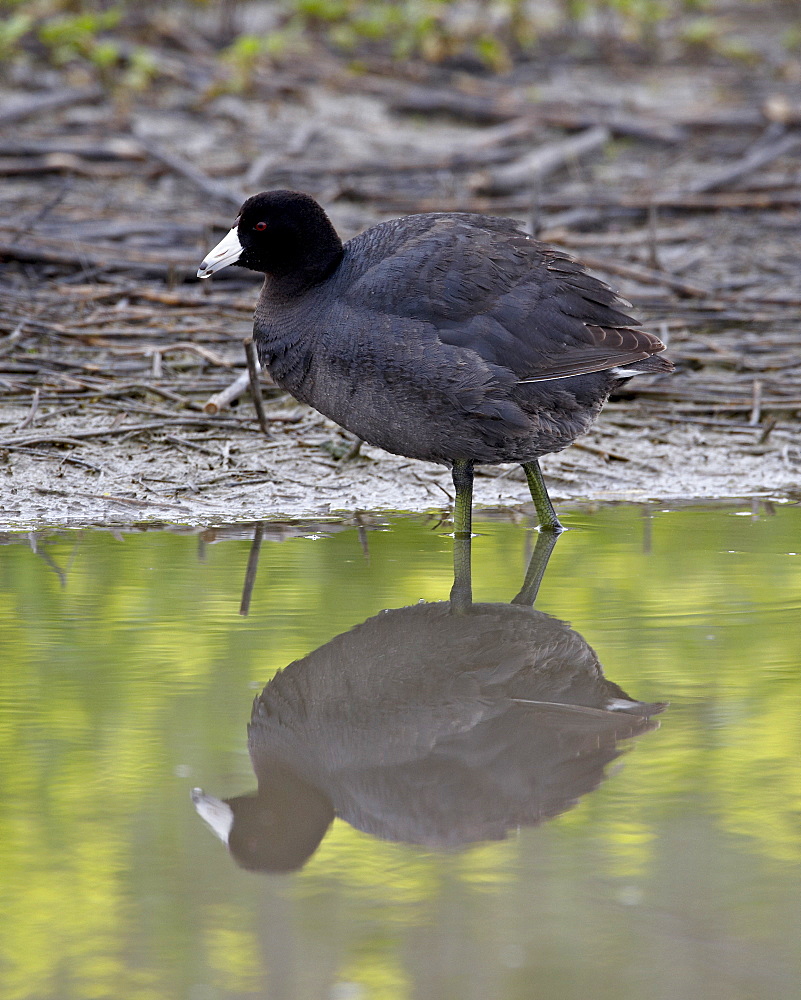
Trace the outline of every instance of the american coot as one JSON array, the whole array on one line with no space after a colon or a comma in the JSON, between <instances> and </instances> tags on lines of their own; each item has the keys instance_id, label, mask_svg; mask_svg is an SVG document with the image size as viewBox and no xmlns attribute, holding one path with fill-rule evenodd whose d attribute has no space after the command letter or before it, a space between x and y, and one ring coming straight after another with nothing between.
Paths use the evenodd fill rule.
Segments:
<instances>
[{"instance_id":1,"label":"american coot","mask_svg":"<svg viewBox=\"0 0 801 1000\"><path fill-rule=\"evenodd\" d=\"M525 586L511 604L437 602L383 611L278 672L255 700L248 729L248 746L259 792L221 801L197 788L191 793L196 809L228 847L236 862L247 869L278 872L300 868L316 849L335 816L377 838L447 849L504 837L521 826L533 826L574 806L579 798L601 784L608 764L621 754L620 741L655 730L664 703L639 702L606 677L594 649L567 624L530 606L554 535L541 533ZM469 579L455 590L469 591Z\"/></svg>"},{"instance_id":2,"label":"american coot","mask_svg":"<svg viewBox=\"0 0 801 1000\"><path fill-rule=\"evenodd\" d=\"M457 535L469 534L474 463L520 462L524 468L542 529L561 531L537 462L540 456L563 449L590 427L612 389L634 374L672 371L671 362L657 356L665 346L621 310L628 304L564 252L527 237L513 220L462 213L420 214L382 223L343 244L324 211L309 195L279 189L246 199L233 228L204 260L197 274L203 279L231 263L264 273L266 278L255 312L254 337L262 364L280 386L368 442L393 453L450 465L456 490L455 527Z\"/></svg>"}]
</instances>

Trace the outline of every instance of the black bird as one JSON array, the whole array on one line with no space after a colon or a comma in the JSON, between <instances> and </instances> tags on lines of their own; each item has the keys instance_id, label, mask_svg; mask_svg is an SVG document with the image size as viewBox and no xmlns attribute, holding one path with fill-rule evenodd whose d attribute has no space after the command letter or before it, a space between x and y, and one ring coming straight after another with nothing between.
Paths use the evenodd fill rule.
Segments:
<instances>
[{"instance_id":1,"label":"black bird","mask_svg":"<svg viewBox=\"0 0 801 1000\"><path fill-rule=\"evenodd\" d=\"M223 840L237 863L247 869L274 872L299 869L318 847L335 816L377 838L450 850L481 841L503 839L521 826L534 826L568 809L602 782L607 766L622 753L621 742L655 729L664 704L637 701L605 676L594 650L566 623L528 606L536 593L554 534L542 533L523 589L511 604L439 602L383 611L278 672L254 701L248 732L248 747L259 791L222 800L195 788L191 796L199 814ZM464 565L468 578L454 583L462 596L470 591L468 558Z\"/></svg>"},{"instance_id":2,"label":"black bird","mask_svg":"<svg viewBox=\"0 0 801 1000\"><path fill-rule=\"evenodd\" d=\"M246 199L231 231L204 259L197 276L203 278L232 263L266 274L255 315L254 338L261 362L276 383L364 440L390 452L451 466L456 491L455 526L457 535L470 533L474 463L520 462L524 468L542 529L561 530L542 478L538 457L563 449L591 426L612 389L634 374L672 371L672 363L658 356L665 346L622 310L629 305L564 252L530 238L512 220L464 213L420 214L382 223L343 244L324 211L310 196L280 189Z\"/></svg>"}]
</instances>

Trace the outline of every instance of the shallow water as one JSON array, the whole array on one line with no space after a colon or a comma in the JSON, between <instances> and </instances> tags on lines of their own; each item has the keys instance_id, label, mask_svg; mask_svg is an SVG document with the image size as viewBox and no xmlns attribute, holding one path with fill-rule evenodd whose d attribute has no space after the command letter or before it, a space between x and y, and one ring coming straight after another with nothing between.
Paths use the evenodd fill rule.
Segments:
<instances>
[{"instance_id":1,"label":"shallow water","mask_svg":"<svg viewBox=\"0 0 801 1000\"><path fill-rule=\"evenodd\" d=\"M479 514L473 546L473 608L446 607L452 580L452 539L431 519L367 517L362 525L265 526L247 616L239 613L253 529L92 531L6 536L0 564L0 994L5 998L391 998L601 998L797 998L801 970L801 508L789 505L705 508L605 507L573 513L551 557L533 610L514 604L536 536L522 522ZM256 801L258 827L242 837L248 862L302 865L292 874L255 873L241 868L194 810L191 789L226 799L256 790L246 733L253 700L277 670L296 660L252 732L264 794Z\"/></svg>"}]
</instances>

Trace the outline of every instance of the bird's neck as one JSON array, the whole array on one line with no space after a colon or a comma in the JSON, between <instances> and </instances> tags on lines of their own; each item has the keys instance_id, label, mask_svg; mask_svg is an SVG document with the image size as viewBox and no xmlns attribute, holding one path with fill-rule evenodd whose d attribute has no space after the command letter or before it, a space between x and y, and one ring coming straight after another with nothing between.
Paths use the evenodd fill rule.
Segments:
<instances>
[{"instance_id":1,"label":"bird's neck","mask_svg":"<svg viewBox=\"0 0 801 1000\"><path fill-rule=\"evenodd\" d=\"M328 261L324 267L317 262L307 268L295 269L288 273L280 274L267 274L265 278L265 289L270 297L277 302L285 302L302 296L311 288L323 282L335 272L341 260L341 253L338 258Z\"/></svg>"}]
</instances>

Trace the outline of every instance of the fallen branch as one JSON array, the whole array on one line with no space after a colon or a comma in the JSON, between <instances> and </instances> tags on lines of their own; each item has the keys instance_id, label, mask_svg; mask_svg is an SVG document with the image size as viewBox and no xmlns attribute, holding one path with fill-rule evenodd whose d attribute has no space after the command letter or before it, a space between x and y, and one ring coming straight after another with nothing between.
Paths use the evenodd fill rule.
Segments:
<instances>
[{"instance_id":1,"label":"fallen branch","mask_svg":"<svg viewBox=\"0 0 801 1000\"><path fill-rule=\"evenodd\" d=\"M35 417L39 407L40 397L40 387L35 387L29 411L25 417L18 423L14 429L17 432L25 429L33 423Z\"/></svg>"},{"instance_id":2,"label":"fallen branch","mask_svg":"<svg viewBox=\"0 0 801 1000\"><path fill-rule=\"evenodd\" d=\"M80 491L72 490L68 491L37 486L33 488L40 494L62 496L73 498L77 496L87 498L103 500L103 501L142 508L157 506L183 511L187 509L184 505L173 503L156 498L145 500Z\"/></svg>"},{"instance_id":3,"label":"fallen branch","mask_svg":"<svg viewBox=\"0 0 801 1000\"><path fill-rule=\"evenodd\" d=\"M707 176L689 184L681 192L676 192L671 196L678 197L683 193L692 194L701 194L711 192L728 185L766 166L782 156L794 151L801 146L801 134L786 134L773 143L753 148L740 159L712 172Z\"/></svg>"},{"instance_id":4,"label":"fallen branch","mask_svg":"<svg viewBox=\"0 0 801 1000\"><path fill-rule=\"evenodd\" d=\"M67 154L91 160L141 160L145 158L145 153L140 143L132 139L119 137L105 140L89 141L66 135L47 140L37 140L21 139L10 141L0 141L0 156L28 157L55 154Z\"/></svg>"},{"instance_id":5,"label":"fallen branch","mask_svg":"<svg viewBox=\"0 0 801 1000\"><path fill-rule=\"evenodd\" d=\"M245 184L258 190L265 176L272 172L290 169L290 162L305 152L311 142L319 132L319 126L309 123L303 123L296 131L284 150L280 154L270 150L258 157L251 165L245 177Z\"/></svg>"},{"instance_id":6,"label":"fallen branch","mask_svg":"<svg viewBox=\"0 0 801 1000\"><path fill-rule=\"evenodd\" d=\"M657 228L655 235L648 229L607 232L581 232L569 230L565 228L549 228L546 233L539 237L547 242L572 247L630 247L650 244L654 236L659 244L674 243L687 243L691 241L700 241L704 232L699 226L689 223L670 227Z\"/></svg>"},{"instance_id":7,"label":"fallen branch","mask_svg":"<svg viewBox=\"0 0 801 1000\"><path fill-rule=\"evenodd\" d=\"M171 170L187 179L207 195L231 203L238 209L246 199L247 195L240 190L234 189L223 183L212 179L198 168L183 158L166 150L159 144L138 134L136 138L150 155L165 165Z\"/></svg>"},{"instance_id":8,"label":"fallen branch","mask_svg":"<svg viewBox=\"0 0 801 1000\"><path fill-rule=\"evenodd\" d=\"M540 208L551 211L596 210L605 214L619 212L628 215L634 212L649 212L654 205L677 211L753 210L758 211L801 206L801 190L788 188L780 191L739 191L690 194L682 192L615 194L599 192L584 196L557 192L542 194L539 199ZM474 197L470 199L441 197L433 198L408 197L395 193L385 195L360 190L356 184L348 184L341 192L353 198L368 201L382 211L409 212L459 212L466 211L496 215L531 212L531 198L518 195L504 198Z\"/></svg>"},{"instance_id":9,"label":"fallen branch","mask_svg":"<svg viewBox=\"0 0 801 1000\"><path fill-rule=\"evenodd\" d=\"M124 163L93 162L73 153L65 152L53 152L42 155L32 156L0 156L0 176L42 175L52 173L68 173L90 178L109 179L130 176L131 167Z\"/></svg>"},{"instance_id":10,"label":"fallen branch","mask_svg":"<svg viewBox=\"0 0 801 1000\"><path fill-rule=\"evenodd\" d=\"M715 292L711 289L682 280L667 272L639 265L621 263L605 258L589 256L582 252L581 257L582 263L591 268L615 274L648 284L654 284L667 287L685 296L705 298L714 296Z\"/></svg>"},{"instance_id":11,"label":"fallen branch","mask_svg":"<svg viewBox=\"0 0 801 1000\"><path fill-rule=\"evenodd\" d=\"M8 438L0 441L0 449L12 449L33 444L64 444L79 445L85 440L101 437L108 437L154 430L161 430L170 426L200 426L204 427L219 426L219 421L210 422L207 418L199 417L194 418L186 417L132 425L124 425L88 430L77 430L66 435L52 434L36 434L18 438ZM300 415L274 415L267 419L288 422L296 422L301 419ZM242 429L247 429L244 421L229 419L224 425Z\"/></svg>"},{"instance_id":12,"label":"fallen branch","mask_svg":"<svg viewBox=\"0 0 801 1000\"><path fill-rule=\"evenodd\" d=\"M14 102L0 113L0 127L10 124L19 122L31 117L36 117L47 111L83 103L91 103L102 99L105 92L99 87L52 90L43 94L28 95Z\"/></svg>"},{"instance_id":13,"label":"fallen branch","mask_svg":"<svg viewBox=\"0 0 801 1000\"><path fill-rule=\"evenodd\" d=\"M244 340L244 347L247 361L250 391L261 429L267 439L271 438L267 425L259 380L260 366L254 341L250 337Z\"/></svg>"},{"instance_id":14,"label":"fallen branch","mask_svg":"<svg viewBox=\"0 0 801 1000\"><path fill-rule=\"evenodd\" d=\"M387 97L390 108L396 112L419 115L445 115L482 125L502 124L514 119L526 120L530 127L542 126L569 129L587 129L599 125L607 127L611 133L661 143L679 143L685 138L685 131L681 124L635 113L614 107L577 105L558 101L537 103L518 97L514 91L506 89L484 94L468 93L452 88L420 87L372 77L361 82L364 89Z\"/></svg>"},{"instance_id":15,"label":"fallen branch","mask_svg":"<svg viewBox=\"0 0 801 1000\"><path fill-rule=\"evenodd\" d=\"M158 252L137 250L117 245L111 246L101 246L89 243L80 243L73 240L60 240L29 233L12 240L0 238L0 258L29 262L38 262L68 264L81 267L92 266L130 270L160 271L176 268L193 271L197 266L197 255L189 256L186 252L165 250Z\"/></svg>"},{"instance_id":16,"label":"fallen branch","mask_svg":"<svg viewBox=\"0 0 801 1000\"><path fill-rule=\"evenodd\" d=\"M477 173L470 178L469 187L477 193L490 194L503 194L527 186L564 166L568 163L602 148L611 138L610 130L604 126L595 126L574 136L542 146L510 164Z\"/></svg>"},{"instance_id":17,"label":"fallen branch","mask_svg":"<svg viewBox=\"0 0 801 1000\"><path fill-rule=\"evenodd\" d=\"M187 352L196 354L199 357L213 365L227 368L231 368L233 364L214 351L201 345L190 342L179 342L169 345L156 347L147 349L147 353L158 353L162 355L174 352ZM122 353L132 353L130 351Z\"/></svg>"},{"instance_id":18,"label":"fallen branch","mask_svg":"<svg viewBox=\"0 0 801 1000\"><path fill-rule=\"evenodd\" d=\"M255 526L252 544L249 554L239 612L243 616L247 616L249 611L254 583L256 578L259 560L259 555L264 532L264 526L262 522L257 522Z\"/></svg>"},{"instance_id":19,"label":"fallen branch","mask_svg":"<svg viewBox=\"0 0 801 1000\"><path fill-rule=\"evenodd\" d=\"M204 405L204 411L208 414L213 416L217 414L246 391L250 384L250 372L246 369L238 375L236 379L225 388L219 392L211 396Z\"/></svg>"}]
</instances>

